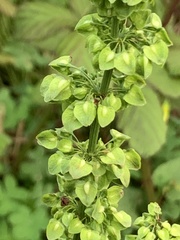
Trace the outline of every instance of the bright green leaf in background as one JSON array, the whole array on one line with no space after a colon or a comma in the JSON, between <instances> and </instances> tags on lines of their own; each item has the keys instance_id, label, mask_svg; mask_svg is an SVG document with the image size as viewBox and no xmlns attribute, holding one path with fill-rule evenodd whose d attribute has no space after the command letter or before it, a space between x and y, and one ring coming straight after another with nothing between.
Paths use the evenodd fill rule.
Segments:
<instances>
[{"instance_id":1,"label":"bright green leaf in background","mask_svg":"<svg viewBox=\"0 0 180 240\"><path fill-rule=\"evenodd\" d=\"M130 142L130 146L135 148L140 155L146 158L156 153L164 143L166 138L166 133L167 127L163 120L163 116L161 106L156 94L150 88L145 88L143 92L147 101L147 103L145 106L137 108L130 108L126 109L121 117L119 117L118 125L120 129L123 129L124 133L131 136Z\"/></svg>"},{"instance_id":2,"label":"bright green leaf in background","mask_svg":"<svg viewBox=\"0 0 180 240\"><path fill-rule=\"evenodd\" d=\"M148 80L149 83L159 91L163 94L168 97L175 98L179 98L180 96L180 81L178 78L170 76L165 68L159 68L155 66L154 65L153 71L151 76ZM178 64L178 60L176 60L173 64L175 67L177 62ZM180 69L179 65L178 68L179 69ZM176 74L176 72L173 73Z\"/></svg>"}]
</instances>

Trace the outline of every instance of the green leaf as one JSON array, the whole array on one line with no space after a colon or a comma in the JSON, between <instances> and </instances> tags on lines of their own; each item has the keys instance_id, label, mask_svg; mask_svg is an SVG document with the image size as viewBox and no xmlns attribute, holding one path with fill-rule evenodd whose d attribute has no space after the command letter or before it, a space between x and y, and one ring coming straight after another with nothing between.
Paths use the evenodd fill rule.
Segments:
<instances>
[{"instance_id":1,"label":"green leaf","mask_svg":"<svg viewBox=\"0 0 180 240\"><path fill-rule=\"evenodd\" d=\"M124 194L123 187L117 186L114 186L110 187L107 191L107 198L110 205L114 207L117 207L120 199L122 198Z\"/></svg>"},{"instance_id":2,"label":"green leaf","mask_svg":"<svg viewBox=\"0 0 180 240\"><path fill-rule=\"evenodd\" d=\"M38 134L36 138L39 145L40 145L48 149L53 149L57 147L57 135L55 131L53 130L46 130Z\"/></svg>"},{"instance_id":3,"label":"green leaf","mask_svg":"<svg viewBox=\"0 0 180 240\"><path fill-rule=\"evenodd\" d=\"M146 158L156 153L164 143L166 139L166 134L167 126L163 120L163 116L161 106L156 94L149 88L146 87L144 90L145 98L147 99L147 103L145 106L138 108L134 108L134 107L126 109L125 110L122 116L118 118L118 128L123 130L123 132L131 137L129 142L131 147L135 149L142 157ZM133 119L133 122L128 120Z\"/></svg>"},{"instance_id":4,"label":"green leaf","mask_svg":"<svg viewBox=\"0 0 180 240\"><path fill-rule=\"evenodd\" d=\"M171 182L178 183L180 183L180 176L179 172L180 166L180 158L175 158L177 159L170 159L170 161L164 163L158 166L154 171L152 177L153 181L155 185L161 187L161 188ZM168 174L163 174L166 172L168 172Z\"/></svg>"},{"instance_id":5,"label":"green leaf","mask_svg":"<svg viewBox=\"0 0 180 240\"><path fill-rule=\"evenodd\" d=\"M150 233L147 233L145 240L155 240L156 239L156 235L152 232L148 232ZM165 240L165 238L163 239ZM169 238L168 237L168 239L169 239Z\"/></svg>"},{"instance_id":6,"label":"green leaf","mask_svg":"<svg viewBox=\"0 0 180 240\"><path fill-rule=\"evenodd\" d=\"M130 214L129 216L126 212L122 211L117 212L113 213L113 215L119 223L125 227L126 228L127 228L131 226L131 219Z\"/></svg>"},{"instance_id":7,"label":"green leaf","mask_svg":"<svg viewBox=\"0 0 180 240\"><path fill-rule=\"evenodd\" d=\"M68 99L71 95L70 84L70 80L65 79L64 77L53 74L51 75L49 75L44 78L42 83L41 86L40 90L45 102L54 101L62 101Z\"/></svg>"},{"instance_id":8,"label":"green leaf","mask_svg":"<svg viewBox=\"0 0 180 240\"><path fill-rule=\"evenodd\" d=\"M113 139L118 140L119 145L120 145L125 141L126 141L130 139L130 137L114 129L112 129L111 128L110 133L113 138Z\"/></svg>"},{"instance_id":9,"label":"green leaf","mask_svg":"<svg viewBox=\"0 0 180 240\"><path fill-rule=\"evenodd\" d=\"M105 106L100 104L99 103L97 112L98 116L98 121L101 127L104 127L108 125L114 120L115 116L115 110L111 107Z\"/></svg>"},{"instance_id":10,"label":"green leaf","mask_svg":"<svg viewBox=\"0 0 180 240\"><path fill-rule=\"evenodd\" d=\"M72 219L69 225L68 232L72 234L76 234L81 232L82 228L84 228L84 224L81 222L79 218L76 218Z\"/></svg>"},{"instance_id":11,"label":"green leaf","mask_svg":"<svg viewBox=\"0 0 180 240\"><path fill-rule=\"evenodd\" d=\"M71 140L69 139L61 139L58 143L58 147L57 145L58 150L59 150L64 153L68 153L72 151L73 149L73 144Z\"/></svg>"},{"instance_id":12,"label":"green leaf","mask_svg":"<svg viewBox=\"0 0 180 240\"><path fill-rule=\"evenodd\" d=\"M104 206L102 206L100 199L97 199L96 203L94 204L93 209L94 209L92 213L92 217L96 220L98 224L102 224L104 220L105 215L104 213L105 209Z\"/></svg>"},{"instance_id":13,"label":"green leaf","mask_svg":"<svg viewBox=\"0 0 180 240\"><path fill-rule=\"evenodd\" d=\"M168 230L163 228L163 229L158 230L156 231L157 235L159 238L159 239L163 240L167 240L171 238L170 237Z\"/></svg>"},{"instance_id":14,"label":"green leaf","mask_svg":"<svg viewBox=\"0 0 180 240\"><path fill-rule=\"evenodd\" d=\"M129 169L125 166L121 169L119 169L119 176L120 174L119 178L124 186L127 187L129 186L130 180L130 174Z\"/></svg>"},{"instance_id":15,"label":"green leaf","mask_svg":"<svg viewBox=\"0 0 180 240\"><path fill-rule=\"evenodd\" d=\"M122 1L126 3L130 6L133 6L138 4L143 1L141 0L124 0Z\"/></svg>"},{"instance_id":16,"label":"green leaf","mask_svg":"<svg viewBox=\"0 0 180 240\"><path fill-rule=\"evenodd\" d=\"M65 128L68 132L73 132L73 131L82 127L82 124L78 121L74 115L74 109L73 105L69 105L65 110L62 115L62 121Z\"/></svg>"},{"instance_id":17,"label":"green leaf","mask_svg":"<svg viewBox=\"0 0 180 240\"><path fill-rule=\"evenodd\" d=\"M162 28L162 23L160 18L157 14L153 13L151 13L148 20L149 20L149 21L154 28L158 29Z\"/></svg>"},{"instance_id":18,"label":"green leaf","mask_svg":"<svg viewBox=\"0 0 180 240\"><path fill-rule=\"evenodd\" d=\"M49 194L44 194L42 199L45 204L50 207L53 207L57 205L58 204L60 204L60 199L58 195L54 193L47 193Z\"/></svg>"},{"instance_id":19,"label":"green leaf","mask_svg":"<svg viewBox=\"0 0 180 240\"><path fill-rule=\"evenodd\" d=\"M143 106L146 102L146 101L143 94L141 90L138 86L134 85L130 88L130 89L127 94L124 95L123 99L128 103L135 106Z\"/></svg>"},{"instance_id":20,"label":"green leaf","mask_svg":"<svg viewBox=\"0 0 180 240\"><path fill-rule=\"evenodd\" d=\"M141 167L141 159L139 154L133 149L129 149L125 151L125 159L126 157L125 165L129 168L127 169L134 170L139 170Z\"/></svg>"},{"instance_id":21,"label":"green leaf","mask_svg":"<svg viewBox=\"0 0 180 240\"><path fill-rule=\"evenodd\" d=\"M74 111L74 115L79 122L84 126L86 127L91 125L95 118L96 114L96 108L94 103L90 101L86 101L84 102L80 102L75 105Z\"/></svg>"},{"instance_id":22,"label":"green leaf","mask_svg":"<svg viewBox=\"0 0 180 240\"><path fill-rule=\"evenodd\" d=\"M75 191L77 195L77 196L86 207L90 206L93 202L96 196L97 192L97 186L95 182L86 181L88 182L86 182L82 181L84 182L77 182L76 185Z\"/></svg>"},{"instance_id":23,"label":"green leaf","mask_svg":"<svg viewBox=\"0 0 180 240\"><path fill-rule=\"evenodd\" d=\"M109 152L104 156L100 156L101 161L106 164L116 164L122 166L124 166L125 162L125 156L123 150L120 148L113 148L115 149L111 149L113 150Z\"/></svg>"},{"instance_id":24,"label":"green leaf","mask_svg":"<svg viewBox=\"0 0 180 240\"><path fill-rule=\"evenodd\" d=\"M67 66L71 66L70 64L72 60L73 59L69 56L64 56L60 57L56 59L51 62L50 62L49 66L53 67L54 69L58 70L62 68Z\"/></svg>"},{"instance_id":25,"label":"green leaf","mask_svg":"<svg viewBox=\"0 0 180 240\"><path fill-rule=\"evenodd\" d=\"M69 227L70 222L73 220L74 216L74 214L73 213L65 212L64 211L62 218L62 223L67 227Z\"/></svg>"},{"instance_id":26,"label":"green leaf","mask_svg":"<svg viewBox=\"0 0 180 240\"><path fill-rule=\"evenodd\" d=\"M121 53L116 55L114 62L114 67L121 72L127 75L131 75L135 74L136 68L136 58L132 52L123 52Z\"/></svg>"},{"instance_id":27,"label":"green leaf","mask_svg":"<svg viewBox=\"0 0 180 240\"><path fill-rule=\"evenodd\" d=\"M159 91L166 96L168 96L172 98L179 98L180 96L180 83L179 79L171 77L169 75L165 68L160 68L155 66L154 65L153 70L151 77L148 80L149 83Z\"/></svg>"},{"instance_id":28,"label":"green leaf","mask_svg":"<svg viewBox=\"0 0 180 240\"><path fill-rule=\"evenodd\" d=\"M120 98L114 96L112 92L109 96L106 96L102 103L102 105L111 107L116 111L120 109L121 105L122 105L121 100Z\"/></svg>"},{"instance_id":29,"label":"green leaf","mask_svg":"<svg viewBox=\"0 0 180 240\"><path fill-rule=\"evenodd\" d=\"M64 228L60 221L59 221L55 219L51 219L48 224L47 228L46 233L48 240L55 240L59 238L63 235L64 231Z\"/></svg>"},{"instance_id":30,"label":"green leaf","mask_svg":"<svg viewBox=\"0 0 180 240\"><path fill-rule=\"evenodd\" d=\"M74 179L78 179L85 176L89 175L92 171L92 166L90 164L86 163L86 161L82 158L77 155L74 155L71 159L69 164L70 164L69 172L73 178Z\"/></svg>"},{"instance_id":31,"label":"green leaf","mask_svg":"<svg viewBox=\"0 0 180 240\"><path fill-rule=\"evenodd\" d=\"M93 168L92 173L93 175L97 177L100 176L105 175L103 174L107 171L106 170L105 166L104 166L97 161L97 159L93 160L95 161L91 161L91 164Z\"/></svg>"},{"instance_id":32,"label":"green leaf","mask_svg":"<svg viewBox=\"0 0 180 240\"><path fill-rule=\"evenodd\" d=\"M170 234L175 237L180 237L180 225L176 224L173 224L170 231Z\"/></svg>"},{"instance_id":33,"label":"green leaf","mask_svg":"<svg viewBox=\"0 0 180 240\"><path fill-rule=\"evenodd\" d=\"M138 235L142 240L150 231L149 227L147 227L143 226L139 228L138 231Z\"/></svg>"},{"instance_id":34,"label":"green leaf","mask_svg":"<svg viewBox=\"0 0 180 240\"><path fill-rule=\"evenodd\" d=\"M48 170L50 174L54 175L60 173L64 174L64 173L68 172L69 168L69 159L67 159L67 158L63 153L59 152L56 153L50 156L49 160L48 161Z\"/></svg>"},{"instance_id":35,"label":"green leaf","mask_svg":"<svg viewBox=\"0 0 180 240\"><path fill-rule=\"evenodd\" d=\"M80 33L86 35L93 34L91 33L96 34L97 32L97 30L94 26L93 19L93 14L88 14L90 15L86 15L81 18L77 24L75 28L75 30L76 30Z\"/></svg>"},{"instance_id":36,"label":"green leaf","mask_svg":"<svg viewBox=\"0 0 180 240\"><path fill-rule=\"evenodd\" d=\"M100 52L99 57L99 68L102 70L107 70L112 69L114 68L114 64L115 52L110 49L110 47L106 47Z\"/></svg>"},{"instance_id":37,"label":"green leaf","mask_svg":"<svg viewBox=\"0 0 180 240\"><path fill-rule=\"evenodd\" d=\"M148 10L144 9L146 10L141 10L135 11L131 14L130 18L132 22L138 30L139 29L143 29L143 28L146 24L148 17L150 13L150 10Z\"/></svg>"},{"instance_id":38,"label":"green leaf","mask_svg":"<svg viewBox=\"0 0 180 240\"><path fill-rule=\"evenodd\" d=\"M98 232L87 228L83 228L80 234L80 239L83 240L93 240L91 239L96 240L101 240L101 237Z\"/></svg>"},{"instance_id":39,"label":"green leaf","mask_svg":"<svg viewBox=\"0 0 180 240\"><path fill-rule=\"evenodd\" d=\"M161 40L161 41L156 42L156 43L149 46L144 46L143 50L146 57L150 59L150 60L158 65L159 65L163 66L167 59L168 55L168 48L165 42Z\"/></svg>"},{"instance_id":40,"label":"green leaf","mask_svg":"<svg viewBox=\"0 0 180 240\"><path fill-rule=\"evenodd\" d=\"M139 75L130 75L132 76L127 76L124 81L124 87L128 89L129 88L133 85L135 84L136 85L141 88L142 86L143 88L146 84L144 78Z\"/></svg>"},{"instance_id":41,"label":"green leaf","mask_svg":"<svg viewBox=\"0 0 180 240\"><path fill-rule=\"evenodd\" d=\"M151 75L152 71L152 64L148 58L143 54L143 55L139 55L137 58L136 71L139 75L143 76L145 79L149 77Z\"/></svg>"},{"instance_id":42,"label":"green leaf","mask_svg":"<svg viewBox=\"0 0 180 240\"><path fill-rule=\"evenodd\" d=\"M180 48L171 48L169 54L167 61L168 70L172 76L176 77L180 76L180 65L179 60L180 52Z\"/></svg>"},{"instance_id":43,"label":"green leaf","mask_svg":"<svg viewBox=\"0 0 180 240\"><path fill-rule=\"evenodd\" d=\"M96 35L90 35L87 39L87 45L90 53L96 53L100 51L104 48L105 44L104 43L101 39L102 38L100 38Z\"/></svg>"},{"instance_id":44,"label":"green leaf","mask_svg":"<svg viewBox=\"0 0 180 240\"><path fill-rule=\"evenodd\" d=\"M153 216L162 214L160 206L155 202L151 202L153 203L148 204L148 212Z\"/></svg>"}]
</instances>

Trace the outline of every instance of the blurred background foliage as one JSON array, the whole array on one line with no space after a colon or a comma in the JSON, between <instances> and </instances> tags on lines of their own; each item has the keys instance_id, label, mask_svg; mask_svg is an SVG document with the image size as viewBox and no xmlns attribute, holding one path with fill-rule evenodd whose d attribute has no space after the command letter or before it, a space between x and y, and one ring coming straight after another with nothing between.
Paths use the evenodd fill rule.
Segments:
<instances>
[{"instance_id":1,"label":"blurred background foliage","mask_svg":"<svg viewBox=\"0 0 180 240\"><path fill-rule=\"evenodd\" d=\"M53 59L63 55L71 55L76 65L84 65L93 71L88 55L84 47L85 43L83 38L74 31L74 27L81 16L94 11L88 0L49 0L45 1L31 0L0 0L0 240L41 240L46 239L44 231L49 218L48 209L42 205L41 196L46 192L56 191L55 179L47 174L47 161L50 153L39 147L34 138L40 131L61 126L61 110L57 104L45 104L39 92L39 87L44 76L51 72L48 63ZM145 211L148 201L157 201L163 209L163 217L172 222L180 223L180 88L180 0L158 0L153 8L160 16L173 42L166 65L162 68L155 68L144 90L147 102L144 107L126 109L123 113L119 113L115 121L111 127L116 127L131 137L129 145L137 150L142 155L142 170L136 173L132 173L131 186L125 190L125 195L120 204L119 208L125 210L132 215L133 219ZM84 129L77 132L79 138L86 139L88 130ZM102 130L102 137L106 139L108 132L108 128Z\"/></svg>"}]
</instances>

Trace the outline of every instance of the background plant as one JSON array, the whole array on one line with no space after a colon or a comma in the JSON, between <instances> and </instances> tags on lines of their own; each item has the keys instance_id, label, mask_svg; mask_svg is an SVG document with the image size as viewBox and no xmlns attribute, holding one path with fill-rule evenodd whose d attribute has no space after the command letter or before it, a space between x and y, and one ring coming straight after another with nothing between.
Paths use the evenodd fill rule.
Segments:
<instances>
[{"instance_id":1,"label":"background plant","mask_svg":"<svg viewBox=\"0 0 180 240\"><path fill-rule=\"evenodd\" d=\"M79 5L79 1L48 1L49 5L61 13L58 21L53 17L53 24L57 29L54 33L49 30L45 31L49 26L46 21L47 15L52 16L53 12L51 7L46 8L49 12L43 10L44 2L38 1L13 1L13 8L11 1L3 1L0 8L1 14L1 29L0 33L1 49L0 65L1 77L0 81L1 87L0 99L1 111L1 131L0 135L1 163L1 187L7 196L7 192L4 188L4 183L5 175L10 173L17 183L17 188L22 188L29 192L34 188L36 184L41 185L44 190L40 191L37 197L37 201L43 192L48 192L46 185L53 187L54 178L50 178L46 171L46 166L49 153L38 148L34 140L37 133L44 129L61 126L59 119L59 109L51 105L44 104L39 95L39 84L42 77L50 71L46 66L49 61L57 56L65 54L72 54L74 63L78 61L78 65L85 63L89 67L87 54L81 54L81 58L75 56L76 49L80 47L79 41L83 42L83 38L74 32L74 26L80 17L85 13L84 10L91 13L92 9L91 4L85 0ZM171 15L171 20L167 26L167 30L174 45L170 49L169 57L165 67L166 76L162 81L158 81L162 75L160 67L149 79L147 83L153 90L153 96L157 99L156 103L151 101L152 98L148 98L149 107L147 113L154 112L152 116L158 116L159 130L156 124L152 124L151 118L144 114L144 132L138 126L142 124L142 117L137 122L134 130L129 133L127 132L131 122L128 125L123 131L134 139L133 135L139 136L138 144L138 148L131 143L131 147L136 147L136 150L142 149L151 150L150 154L143 156L141 152L143 159L147 159L149 176L145 178L139 172L132 172L131 179L131 185L125 190L125 194L121 201L120 209L126 210L129 214L133 215L133 219L146 210L146 205L153 195L149 193L149 189L153 189L156 198L163 209L163 215L172 222L179 222L179 191L177 187L179 183L178 174L174 175L174 169L179 169L179 164L177 160L175 166L171 164L171 160L179 158L179 88L179 62L175 60L179 55L178 16L178 7L176 7L176 11L172 11L172 6L176 1L157 1L154 9L162 19L168 19ZM12 233L16 222L9 222L8 218L9 212L4 215L3 207L5 203L1 198L0 224L4 240L7 232L7 239L20 239L22 232L16 234ZM159 168L159 174L164 180L160 186L157 178L156 182L153 177L151 182L151 173L163 164L167 166L168 170L172 169L171 172L171 179L166 176L164 169ZM39 205L33 203L35 198L28 197L26 207L32 211L38 211ZM65 17L66 11L63 12L66 8L70 12L68 22L70 22L68 30L64 27L58 27ZM62 48L56 46L72 32L71 45L62 45ZM159 132L159 141L157 141L152 152L152 132ZM19 211L18 215L21 223L26 225L24 211ZM87 131L82 131L78 132L79 137L86 138ZM8 200L9 206L18 201L10 196L11 204ZM121 119L122 116L115 121L114 129ZM22 239L29 239L29 232L23 231L28 233ZM166 125L163 121L163 112L166 117ZM147 104L143 107L135 109L147 109ZM37 239L44 238L35 234ZM149 131L148 124L154 131ZM139 141L144 138L146 134L146 141ZM167 192L166 185L171 186ZM48 220L48 215L44 227L44 229ZM153 117L154 123L158 120ZM69 18L74 18L73 23ZM42 34L46 31L46 37ZM118 128L122 130L122 124ZM15 206L12 212L16 212ZM161 124L166 127L160 128ZM45 206L43 211L47 212ZM152 83L148 83L152 78ZM39 228L39 233L43 227ZM22 226L21 230L26 229ZM58 32L61 32L61 38ZM38 116L42 116L41 120ZM162 147L166 140L166 144ZM164 102L165 99L169 101ZM157 153L160 148L162 149Z\"/></svg>"},{"instance_id":2,"label":"background plant","mask_svg":"<svg viewBox=\"0 0 180 240\"><path fill-rule=\"evenodd\" d=\"M120 231L131 226L131 217L124 211L118 211L118 205L123 193L123 186L128 187L130 179L130 170L138 170L140 166L140 157L134 149L123 149L119 147L129 137L113 129L110 130L111 139L104 143L99 136L99 129L107 126L114 120L116 111L124 109L129 105L142 106L146 102L141 89L145 84L145 80L152 72L152 62L163 67L168 55L168 47L171 43L165 30L162 26L160 19L157 15L146 9L147 5L140 1L119 2L115 1L93 1L97 8L98 14L91 14L83 16L76 26L77 30L87 37L86 45L92 56L92 62L96 72L90 73L83 67L77 67L73 64L70 56L60 57L49 64L61 74L52 74L45 77L41 85L41 92L46 102L59 102L62 106L62 121L64 126L55 130L46 130L37 135L38 143L48 149L57 149L56 153L52 154L48 161L48 167L50 174L57 176L59 192L44 195L43 199L46 204L52 208L52 217L47 227L47 239L93 239L121 239ZM161 240L166 230L157 227L150 229L146 224L146 219L143 219L145 225L151 234L144 233L143 227L139 228L137 238L142 239L151 237L156 238L156 234ZM90 126L89 140L80 141L73 132L79 128ZM172 237L179 237L179 225L175 226L175 231L168 228ZM156 218L156 210L153 204L149 206L149 214ZM158 218L153 225L157 225ZM164 238L169 239L169 234ZM139 230L143 228L143 234ZM128 237L133 238L133 234Z\"/></svg>"}]
</instances>

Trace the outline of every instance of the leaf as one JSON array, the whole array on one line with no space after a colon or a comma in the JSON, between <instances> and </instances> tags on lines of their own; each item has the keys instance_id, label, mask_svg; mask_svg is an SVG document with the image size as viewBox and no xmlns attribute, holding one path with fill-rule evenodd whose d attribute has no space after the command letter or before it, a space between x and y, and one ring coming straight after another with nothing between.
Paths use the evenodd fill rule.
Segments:
<instances>
[{"instance_id":1,"label":"leaf","mask_svg":"<svg viewBox=\"0 0 180 240\"><path fill-rule=\"evenodd\" d=\"M86 35L95 34L97 33L97 29L94 27L93 18L93 14L90 14L83 16L79 21L76 26L75 29L76 30L80 33Z\"/></svg>"},{"instance_id":2,"label":"leaf","mask_svg":"<svg viewBox=\"0 0 180 240\"><path fill-rule=\"evenodd\" d=\"M112 69L114 68L114 64L115 52L110 49L110 47L106 47L100 52L99 57L99 68L102 70L107 70Z\"/></svg>"},{"instance_id":3,"label":"leaf","mask_svg":"<svg viewBox=\"0 0 180 240\"><path fill-rule=\"evenodd\" d=\"M115 116L115 110L111 107L105 106L100 104L99 103L97 112L98 116L98 121L101 127L104 127L108 125L114 120Z\"/></svg>"},{"instance_id":4,"label":"leaf","mask_svg":"<svg viewBox=\"0 0 180 240\"><path fill-rule=\"evenodd\" d=\"M129 168L127 169L134 170L139 170L141 167L141 158L139 154L133 149L127 149L125 152L125 159L126 157L125 165Z\"/></svg>"},{"instance_id":5,"label":"leaf","mask_svg":"<svg viewBox=\"0 0 180 240\"><path fill-rule=\"evenodd\" d=\"M151 75L152 71L152 64L150 60L143 54L144 55L139 55L137 58L136 71L139 75L143 76L145 79L149 77Z\"/></svg>"},{"instance_id":6,"label":"leaf","mask_svg":"<svg viewBox=\"0 0 180 240\"><path fill-rule=\"evenodd\" d=\"M166 96L168 96L174 98L179 98L180 96L180 83L179 79L175 78L169 76L167 71L163 68L162 70L162 68L154 67L153 70L151 77L148 80L149 83L159 91Z\"/></svg>"},{"instance_id":7,"label":"leaf","mask_svg":"<svg viewBox=\"0 0 180 240\"><path fill-rule=\"evenodd\" d=\"M113 186L108 189L107 190L107 198L110 205L114 207L117 207L120 200L123 196L124 194L123 187L119 186Z\"/></svg>"},{"instance_id":8,"label":"leaf","mask_svg":"<svg viewBox=\"0 0 180 240\"><path fill-rule=\"evenodd\" d=\"M158 237L160 237L158 238L162 240L166 240L170 239L169 231L168 230L163 228L164 229L157 230L157 232L156 232Z\"/></svg>"},{"instance_id":9,"label":"leaf","mask_svg":"<svg viewBox=\"0 0 180 240\"><path fill-rule=\"evenodd\" d=\"M57 149L58 148L61 152L66 153L68 153L72 151L73 149L73 144L71 140L69 139L61 139L58 143Z\"/></svg>"},{"instance_id":10,"label":"leaf","mask_svg":"<svg viewBox=\"0 0 180 240\"><path fill-rule=\"evenodd\" d=\"M72 60L73 59L69 56L63 56L61 57L60 57L50 62L49 65L50 66L55 69L58 70L60 70L64 68L65 67L71 66L70 64Z\"/></svg>"},{"instance_id":11,"label":"leaf","mask_svg":"<svg viewBox=\"0 0 180 240\"><path fill-rule=\"evenodd\" d=\"M130 18L132 22L136 27L138 29L142 29L146 24L148 17L150 13L150 10L143 9L143 10L134 11L130 16Z\"/></svg>"},{"instance_id":12,"label":"leaf","mask_svg":"<svg viewBox=\"0 0 180 240\"><path fill-rule=\"evenodd\" d=\"M89 175L92 171L92 166L90 164L86 163L86 161L82 158L77 155L74 155L71 159L69 164L70 164L69 172L73 178L74 179L78 179L85 176Z\"/></svg>"},{"instance_id":13,"label":"leaf","mask_svg":"<svg viewBox=\"0 0 180 240\"><path fill-rule=\"evenodd\" d=\"M77 196L86 207L90 206L93 202L95 199L97 192L97 186L95 182L88 181L86 182L82 181L84 182L77 182L76 184L75 191L77 195Z\"/></svg>"},{"instance_id":14,"label":"leaf","mask_svg":"<svg viewBox=\"0 0 180 240\"><path fill-rule=\"evenodd\" d=\"M96 220L98 224L99 224L103 223L105 214L104 213L105 209L104 206L102 206L100 199L97 199L97 200L93 207L92 217Z\"/></svg>"},{"instance_id":15,"label":"leaf","mask_svg":"<svg viewBox=\"0 0 180 240\"><path fill-rule=\"evenodd\" d=\"M84 126L86 127L91 125L94 120L96 116L96 108L94 103L90 101L86 101L84 102L80 102L75 105L74 110L74 115L79 122Z\"/></svg>"},{"instance_id":16,"label":"leaf","mask_svg":"<svg viewBox=\"0 0 180 240\"><path fill-rule=\"evenodd\" d=\"M84 224L81 222L79 218L75 218L73 219L72 219L70 223L68 228L68 232L72 234L76 234L81 232L82 228L84 228Z\"/></svg>"},{"instance_id":17,"label":"leaf","mask_svg":"<svg viewBox=\"0 0 180 240\"><path fill-rule=\"evenodd\" d=\"M74 106L73 105L69 105L65 110L62 115L62 121L65 128L68 132L73 132L73 131L82 127L82 124L75 118L73 108L74 110Z\"/></svg>"},{"instance_id":18,"label":"leaf","mask_svg":"<svg viewBox=\"0 0 180 240\"><path fill-rule=\"evenodd\" d=\"M130 88L130 89L127 94L124 95L123 99L128 103L135 106L143 106L146 102L146 101L143 94L141 90L138 86L134 85Z\"/></svg>"},{"instance_id":19,"label":"leaf","mask_svg":"<svg viewBox=\"0 0 180 240\"><path fill-rule=\"evenodd\" d=\"M123 132L131 137L129 142L131 147L135 149L142 157L146 158L156 153L164 143L166 139L166 134L167 126L163 120L163 116L161 106L156 94L149 88L144 89L145 98L147 99L147 103L145 106L138 108L133 108L126 109L121 117L118 122L118 128L123 129Z\"/></svg>"},{"instance_id":20,"label":"leaf","mask_svg":"<svg viewBox=\"0 0 180 240\"><path fill-rule=\"evenodd\" d=\"M158 65L159 65L163 66L167 59L168 55L168 49L167 44L163 41L161 40L157 42L156 43L149 46L144 46L143 49L145 56L150 59L150 60Z\"/></svg>"},{"instance_id":21,"label":"leaf","mask_svg":"<svg viewBox=\"0 0 180 240\"><path fill-rule=\"evenodd\" d=\"M105 97L103 100L102 105L111 107L116 111L118 111L120 109L121 105L122 105L121 100L120 98L114 96L112 92L110 95Z\"/></svg>"},{"instance_id":22,"label":"leaf","mask_svg":"<svg viewBox=\"0 0 180 240\"><path fill-rule=\"evenodd\" d=\"M180 165L180 158L175 158L177 159L170 159L170 161L164 163L158 166L154 171L152 177L153 181L156 186L161 187L161 188L169 183L173 182L176 183L180 183L180 177L179 173ZM168 174L163 174L166 172L168 172Z\"/></svg>"},{"instance_id":23,"label":"leaf","mask_svg":"<svg viewBox=\"0 0 180 240\"><path fill-rule=\"evenodd\" d=\"M101 161L106 164L114 164L122 166L125 164L125 156L123 150L120 148L115 148L113 149L111 150L113 151L109 151L106 155L102 156L100 156Z\"/></svg>"},{"instance_id":24,"label":"leaf","mask_svg":"<svg viewBox=\"0 0 180 240\"><path fill-rule=\"evenodd\" d=\"M89 50L90 53L96 53L102 50L105 45L103 41L96 35L92 35L94 34L90 35L87 39L87 46Z\"/></svg>"},{"instance_id":25,"label":"leaf","mask_svg":"<svg viewBox=\"0 0 180 240\"><path fill-rule=\"evenodd\" d=\"M136 66L136 58L132 52L123 52L121 53L116 55L114 62L114 67L121 72L127 75L131 75L135 74Z\"/></svg>"},{"instance_id":26,"label":"leaf","mask_svg":"<svg viewBox=\"0 0 180 240\"><path fill-rule=\"evenodd\" d=\"M162 27L162 23L160 18L157 14L153 13L151 13L148 20L149 20L149 21L153 27L157 29L161 29Z\"/></svg>"},{"instance_id":27,"label":"leaf","mask_svg":"<svg viewBox=\"0 0 180 240\"><path fill-rule=\"evenodd\" d=\"M80 239L83 240L93 240L91 239L97 240L101 240L101 236L100 236L98 231L97 233L97 231L86 228L83 228L80 234Z\"/></svg>"},{"instance_id":28,"label":"leaf","mask_svg":"<svg viewBox=\"0 0 180 240\"><path fill-rule=\"evenodd\" d=\"M46 233L48 240L55 240L61 237L62 236L64 232L64 228L60 221L59 221L55 219L51 219L48 224L46 231Z\"/></svg>"},{"instance_id":29,"label":"leaf","mask_svg":"<svg viewBox=\"0 0 180 240\"><path fill-rule=\"evenodd\" d=\"M169 54L167 61L168 70L172 76L176 77L180 76L180 65L179 60L180 52L180 48L171 48Z\"/></svg>"},{"instance_id":30,"label":"leaf","mask_svg":"<svg viewBox=\"0 0 180 240\"><path fill-rule=\"evenodd\" d=\"M44 194L42 199L45 204L50 207L54 207L61 202L60 201L60 200L58 195L54 193L47 193L49 194Z\"/></svg>"},{"instance_id":31,"label":"leaf","mask_svg":"<svg viewBox=\"0 0 180 240\"><path fill-rule=\"evenodd\" d=\"M125 227L126 228L127 228L131 226L131 219L130 214L129 216L126 212L122 211L117 212L113 213L113 215L119 223Z\"/></svg>"},{"instance_id":32,"label":"leaf","mask_svg":"<svg viewBox=\"0 0 180 240\"><path fill-rule=\"evenodd\" d=\"M180 225L176 224L173 224L171 228L170 233L171 235L176 237L180 237Z\"/></svg>"},{"instance_id":33,"label":"leaf","mask_svg":"<svg viewBox=\"0 0 180 240\"><path fill-rule=\"evenodd\" d=\"M69 168L69 159L67 159L67 158L63 153L59 152L56 153L50 156L49 160L48 161L48 170L50 174L54 175L60 173L64 174L64 173L68 172Z\"/></svg>"},{"instance_id":34,"label":"leaf","mask_svg":"<svg viewBox=\"0 0 180 240\"><path fill-rule=\"evenodd\" d=\"M39 145L40 145L48 149L53 149L57 147L57 136L55 131L53 130L46 130L38 134L36 138Z\"/></svg>"}]
</instances>

